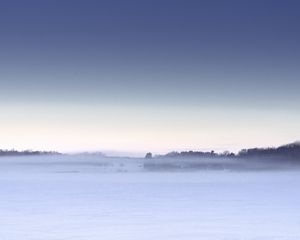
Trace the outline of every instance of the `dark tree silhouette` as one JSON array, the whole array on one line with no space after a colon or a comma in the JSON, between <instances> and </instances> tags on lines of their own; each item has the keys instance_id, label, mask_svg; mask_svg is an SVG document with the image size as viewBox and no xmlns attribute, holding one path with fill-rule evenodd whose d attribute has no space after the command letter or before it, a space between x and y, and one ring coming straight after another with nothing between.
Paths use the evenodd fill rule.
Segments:
<instances>
[{"instance_id":1,"label":"dark tree silhouette","mask_svg":"<svg viewBox=\"0 0 300 240\"><path fill-rule=\"evenodd\" d=\"M26 156L43 155L56 155L60 154L60 153L53 151L31 151L33 150L18 151L13 149L11 150L4 150L0 149L0 156Z\"/></svg>"}]
</instances>

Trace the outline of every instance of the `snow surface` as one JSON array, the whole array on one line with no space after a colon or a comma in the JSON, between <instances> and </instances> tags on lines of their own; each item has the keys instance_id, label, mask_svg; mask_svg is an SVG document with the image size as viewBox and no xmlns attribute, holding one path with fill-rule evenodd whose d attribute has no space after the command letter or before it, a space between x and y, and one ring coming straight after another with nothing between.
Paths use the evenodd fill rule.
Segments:
<instances>
[{"instance_id":1,"label":"snow surface","mask_svg":"<svg viewBox=\"0 0 300 240\"><path fill-rule=\"evenodd\" d=\"M57 156L53 157L0 158L0 240L145 240L163 239L184 240L300 240L300 171L254 171L246 172L212 171L152 172L142 169L143 160L125 159L101 159L95 156L84 156L70 157Z\"/></svg>"}]
</instances>

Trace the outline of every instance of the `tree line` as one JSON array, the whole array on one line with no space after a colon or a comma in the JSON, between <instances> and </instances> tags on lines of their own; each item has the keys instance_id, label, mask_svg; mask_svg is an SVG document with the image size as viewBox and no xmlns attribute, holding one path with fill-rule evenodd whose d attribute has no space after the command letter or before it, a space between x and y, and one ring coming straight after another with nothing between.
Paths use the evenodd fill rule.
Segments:
<instances>
[{"instance_id":1,"label":"tree line","mask_svg":"<svg viewBox=\"0 0 300 240\"><path fill-rule=\"evenodd\" d=\"M295 159L300 160L300 142L296 142L294 143L285 145L278 147L258 148L242 149L236 154L232 152L226 151L221 153L217 153L214 151L205 152L201 151L184 151L178 152L176 151L170 152L164 155L157 155L154 157L165 158L191 157L202 158L276 158ZM152 153L147 153L145 158L152 158Z\"/></svg>"},{"instance_id":2,"label":"tree line","mask_svg":"<svg viewBox=\"0 0 300 240\"><path fill-rule=\"evenodd\" d=\"M44 155L55 155L60 154L60 153L53 151L36 151L30 150L18 151L13 149L11 150L6 150L0 149L0 156L27 156Z\"/></svg>"}]
</instances>

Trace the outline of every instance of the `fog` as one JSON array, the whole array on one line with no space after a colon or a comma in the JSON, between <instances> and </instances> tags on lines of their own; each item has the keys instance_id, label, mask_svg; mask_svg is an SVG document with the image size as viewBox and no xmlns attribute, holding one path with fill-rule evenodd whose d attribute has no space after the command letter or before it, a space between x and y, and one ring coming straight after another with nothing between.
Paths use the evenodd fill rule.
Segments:
<instances>
[{"instance_id":1,"label":"fog","mask_svg":"<svg viewBox=\"0 0 300 240\"><path fill-rule=\"evenodd\" d=\"M19 172L33 171L42 173L45 172L97 172L151 172L156 171L163 172L184 171L182 172L199 171L271 171L300 170L300 161L277 158L272 159L264 158L253 158L249 159L237 158L221 158L173 157L157 157L149 159L141 158L119 157L107 157L100 154L76 154L72 155L27 156L9 157L0 157L0 165L2 170L7 169L8 171Z\"/></svg>"}]
</instances>

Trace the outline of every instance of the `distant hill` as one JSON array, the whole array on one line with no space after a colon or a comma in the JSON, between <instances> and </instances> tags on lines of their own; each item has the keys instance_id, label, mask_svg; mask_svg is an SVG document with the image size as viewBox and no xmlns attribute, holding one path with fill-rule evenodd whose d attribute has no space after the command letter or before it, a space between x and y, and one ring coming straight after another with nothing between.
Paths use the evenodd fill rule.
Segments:
<instances>
[{"instance_id":1,"label":"distant hill","mask_svg":"<svg viewBox=\"0 0 300 240\"><path fill-rule=\"evenodd\" d=\"M244 158L280 158L289 159L300 160L300 143L298 142L297 142L285 145L275 148L260 148L244 149L240 151L237 155L237 157Z\"/></svg>"}]
</instances>

